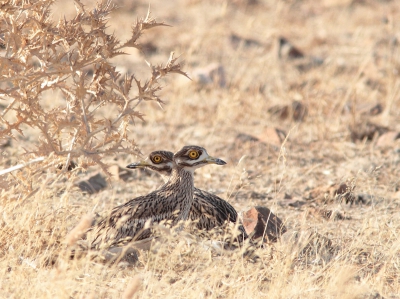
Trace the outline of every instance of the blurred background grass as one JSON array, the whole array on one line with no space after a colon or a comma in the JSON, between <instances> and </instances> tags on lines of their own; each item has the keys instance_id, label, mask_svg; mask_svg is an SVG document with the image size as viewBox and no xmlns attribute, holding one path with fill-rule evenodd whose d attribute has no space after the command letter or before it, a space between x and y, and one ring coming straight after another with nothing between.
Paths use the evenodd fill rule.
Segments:
<instances>
[{"instance_id":1,"label":"blurred background grass","mask_svg":"<svg viewBox=\"0 0 400 299\"><path fill-rule=\"evenodd\" d=\"M122 296L132 278L139 280L142 287L134 296L142 298L264 298L398 298L400 283L398 272L400 266L398 203L400 199L399 173L399 138L384 142L380 138L387 131L400 132L400 104L399 7L397 1L362 0L284 1L177 1L150 1L153 16L173 27L155 28L142 37L143 53L135 49L112 60L118 70L146 78L149 69L143 59L155 64L165 62L172 50L186 61L185 69L193 81L181 76L168 77L160 94L165 103L162 110L155 102L145 102L140 107L146 121L133 123L129 133L135 139L143 154L159 149L174 151L187 144L196 144L206 147L209 153L230 162L225 167L198 169L195 181L197 187L217 193L241 212L254 205L267 206L283 219L290 230L313 229L330 238L340 250L338 257L329 263L300 268L291 267L291 254L285 244L271 245L261 252L261 264L251 265L234 255L211 256L209 251L194 250L188 254L184 246L168 246L155 255L143 253L138 267L122 270L85 261L70 264L63 262L53 267L41 262L41 257L55 254L50 244L63 242L63 238L86 212L93 210L104 213L114 205L154 189L162 183L158 176L132 172L128 181L116 180L108 182L108 187L92 196L72 188L61 194L50 188L43 188L14 208L14 214L3 214L3 223L12 223L13 230L2 230L3 238L10 238L1 257L2 277L0 287L4 298L113 298ZM115 1L121 7L111 15L108 28L123 40L129 38L131 25L137 17L146 15L149 1ZM39 138L38 133L28 128L26 134L2 149L2 165L16 164L24 148L32 147ZM339 203L328 196L330 186L354 178L356 182L357 205ZM69 18L75 14L73 1L57 1L51 17L56 21L65 14ZM348 220L326 220L317 213L321 208L340 211ZM123 167L140 157L122 155L108 158L108 163ZM282 37L302 52L303 57L295 58L281 49ZM283 131L288 137L283 147L284 138L269 129ZM50 93L43 101L52 101L59 95ZM93 7L93 1L85 1L86 7ZM106 110L104 116L112 115L115 111Z\"/></svg>"}]
</instances>

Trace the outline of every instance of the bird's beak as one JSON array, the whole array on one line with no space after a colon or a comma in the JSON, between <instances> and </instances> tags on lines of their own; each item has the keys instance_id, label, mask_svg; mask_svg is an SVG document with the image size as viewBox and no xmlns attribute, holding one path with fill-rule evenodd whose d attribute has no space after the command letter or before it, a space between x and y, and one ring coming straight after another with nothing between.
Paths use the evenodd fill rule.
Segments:
<instances>
[{"instance_id":1,"label":"bird's beak","mask_svg":"<svg viewBox=\"0 0 400 299\"><path fill-rule=\"evenodd\" d=\"M218 158L213 158L215 157L208 156L205 160L208 164L212 164L223 165L227 164L226 162Z\"/></svg>"},{"instance_id":2,"label":"bird's beak","mask_svg":"<svg viewBox=\"0 0 400 299\"><path fill-rule=\"evenodd\" d=\"M148 166L148 164L144 159L143 161L131 163L125 167L131 169L144 168Z\"/></svg>"}]
</instances>

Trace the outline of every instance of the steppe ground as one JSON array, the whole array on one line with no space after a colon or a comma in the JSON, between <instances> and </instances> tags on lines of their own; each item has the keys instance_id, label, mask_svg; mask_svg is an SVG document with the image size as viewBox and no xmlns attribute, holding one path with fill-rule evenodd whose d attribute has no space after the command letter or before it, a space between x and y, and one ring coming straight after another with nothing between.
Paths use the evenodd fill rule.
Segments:
<instances>
[{"instance_id":1,"label":"steppe ground","mask_svg":"<svg viewBox=\"0 0 400 299\"><path fill-rule=\"evenodd\" d=\"M298 231L315 231L331 240L332 254L328 257L321 256L311 261L298 260L290 242L272 243L257 251L261 261L252 264L236 252L216 252L201 246L173 240L155 252L141 252L136 266L106 265L86 260L69 261L58 251L68 232L91 210L104 214L113 206L156 189L162 182L158 175L134 171L109 181L107 187L94 194L84 194L68 180L68 192L59 193L56 186L45 186L30 197L18 202L1 200L15 206L2 215L2 225L12 223L13 230L3 230L0 261L0 298L168 298L400 298L400 139L383 134L387 131L400 132L400 22L400 7L397 1L360 0L286 1L136 1L120 0L120 7L109 20L110 29L123 39L129 37L130 25L138 17L145 16L150 2L153 17L172 26L153 29L141 38L149 44L143 54L135 50L114 60L121 72L133 72L143 79L148 71L144 59L156 64L166 61L172 50L186 61L185 69L194 81L178 76L168 76L160 96L167 103L162 109L154 103L145 102L139 108L145 115L145 121L130 125L130 131L143 155L139 157L126 155L109 157L108 164L123 167L153 150L162 149L176 151L184 145L193 144L204 146L210 154L229 162L225 167L213 166L196 171L195 186L216 193L242 212L256 205L267 206L285 222L289 234ZM23 150L33 146L40 136L27 128L28 133L2 149L1 168L16 164ZM279 40L283 36L304 53L305 57L298 59L283 54L278 58ZM54 6L54 20L62 15L73 16L73 1L61 1ZM352 191L353 205L335 195L334 189L341 184L355 187ZM287 138L274 134L276 128L283 131ZM92 175L100 169L94 168L84 175ZM55 265L51 260L60 255Z\"/></svg>"}]
</instances>

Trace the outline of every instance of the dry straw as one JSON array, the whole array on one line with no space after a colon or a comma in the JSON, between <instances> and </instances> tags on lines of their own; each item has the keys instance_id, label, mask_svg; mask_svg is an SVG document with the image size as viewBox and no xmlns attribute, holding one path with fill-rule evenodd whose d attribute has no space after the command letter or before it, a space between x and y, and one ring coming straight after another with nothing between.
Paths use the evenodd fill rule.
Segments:
<instances>
[{"instance_id":1,"label":"dry straw","mask_svg":"<svg viewBox=\"0 0 400 299\"><path fill-rule=\"evenodd\" d=\"M94 218L95 217L91 214L87 214L82 217L82 218L78 224L73 228L67 236L66 239L66 243L70 246L72 246L76 244L76 243L91 226Z\"/></svg>"},{"instance_id":2,"label":"dry straw","mask_svg":"<svg viewBox=\"0 0 400 299\"><path fill-rule=\"evenodd\" d=\"M41 137L36 148L27 152L27 161L40 157L48 157L40 164L42 169L62 163L64 173L73 159L82 168L97 164L107 171L107 167L102 160L105 156L123 153L137 153L137 146L127 133L130 122L144 118L138 109L141 101L155 101L161 105L162 101L157 94L161 88L159 80L171 73L186 75L172 52L165 65L150 65L150 76L144 83L136 79L135 75L121 74L110 62L111 58L125 54L124 50L131 47L142 50L139 40L145 31L165 24L152 18L149 10L147 16L136 21L131 30L131 38L122 43L113 33L107 33L107 21L111 13L116 7L112 1L102 1L92 10L87 9L79 0L75 0L76 16L69 20L64 18L55 23L50 19L52 0L28 1L9 0L1 3L0 17L1 21L0 42L3 49L0 59L0 100L5 101L7 107L0 114L0 137L8 136L14 138L19 134L24 135L26 128L30 127L39 132ZM50 90L54 98L50 106L44 105L41 100ZM105 109L111 110L116 108L118 113L106 119L100 112ZM25 168L29 163L21 163ZM11 172L13 168L1 173ZM54 154L50 160L49 154Z\"/></svg>"},{"instance_id":3,"label":"dry straw","mask_svg":"<svg viewBox=\"0 0 400 299\"><path fill-rule=\"evenodd\" d=\"M134 294L138 291L141 285L141 280L138 276L134 276L127 286L122 296L123 299L129 299L133 298Z\"/></svg>"}]
</instances>

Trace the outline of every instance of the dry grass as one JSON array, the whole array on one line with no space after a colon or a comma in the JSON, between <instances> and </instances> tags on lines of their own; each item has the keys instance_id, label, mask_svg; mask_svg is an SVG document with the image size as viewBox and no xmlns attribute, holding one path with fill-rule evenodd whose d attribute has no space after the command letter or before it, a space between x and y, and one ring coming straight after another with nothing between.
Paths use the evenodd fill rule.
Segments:
<instances>
[{"instance_id":1,"label":"dry grass","mask_svg":"<svg viewBox=\"0 0 400 299\"><path fill-rule=\"evenodd\" d=\"M22 135L15 130L9 146L1 146L0 169L27 162L38 156L46 156L46 161L28 165L0 177L1 200L0 227L0 297L9 298L324 298L400 298L400 229L399 210L400 144L398 139L383 147L378 145L378 128L375 135L362 134L367 123L392 131L400 131L400 96L399 9L396 1L275 1L180 1L151 1L151 8L156 18L174 27L154 27L140 38L143 54L135 48L124 49L128 54L104 59L119 72L133 74L144 82L149 75L145 59L156 66L167 60L171 51L182 53L191 81L182 76L165 76L159 96L167 103L161 110L155 101L142 101L139 107L146 122L117 119L125 111L133 111L113 103L98 111L97 118L114 121L118 130L101 131L99 137L87 142L86 121L73 123L57 144L57 122L49 118L51 136L43 134L45 119L39 117L34 123L21 122ZM64 254L66 243L73 243L88 220L84 216L94 211L104 215L115 205L156 188L161 184L161 178L145 172L133 172L123 180L109 179L107 188L90 195L75 187L84 174L80 167L70 172L57 170L57 164L73 160L80 166L93 165L85 171L91 175L106 165L124 166L137 159L136 145L144 154L156 149L176 150L185 144L199 144L228 162L227 166L198 169L195 181L197 187L217 193L241 212L254 205L265 205L283 219L291 234L296 231L315 231L331 240L333 250L297 260L301 247L288 240L259 249L260 262L253 264L242 258L239 252L218 252L201 245L174 240L149 252L141 252L136 266L105 265L84 259L70 262ZM147 15L148 1L120 1L116 4L125 7L111 13L105 34L115 33L116 39L129 40L132 36L131 25L138 17ZM54 112L54 105L66 105L69 98L50 84L62 84L50 77L43 86L50 89L27 98L24 93L0 97L2 114L15 97L22 104L29 98L37 100L45 113ZM330 185L354 181L356 199L364 199L351 205L334 199L329 191ZM302 61L277 58L277 39L282 35L308 55ZM64 13L69 20L76 14L72 1L53 4L49 18L55 25ZM10 133L8 125L19 121L18 114L30 111L17 105L2 118L2 137ZM214 81L199 80L199 71L212 63L218 63L223 69ZM281 148L265 134L265 127L276 127L290 134ZM308 109L304 118L296 120L291 116L292 108L282 114L279 106L291 105L295 99ZM345 217L326 219L318 212L322 209L336 211ZM81 153L96 148L103 151L98 161ZM106 151L125 138L133 142L115 147L120 153ZM6 84L3 68L0 87L3 93L14 85ZM322 65L310 65L311 56L325 59ZM370 113L369 108L381 104L381 113ZM129 106L137 104L129 101L136 96L135 88L128 97ZM85 8L90 13L95 5L87 0ZM232 44L232 34L244 39ZM106 143L110 131L124 137L115 136ZM3 18L0 38L4 38L5 22ZM24 87L26 92L37 93L38 89ZM29 71L20 60L21 71ZM78 85L70 77L64 82ZM36 72L44 72L38 63ZM1 49L2 58L7 50ZM114 96L102 100L118 99Z\"/></svg>"}]
</instances>

